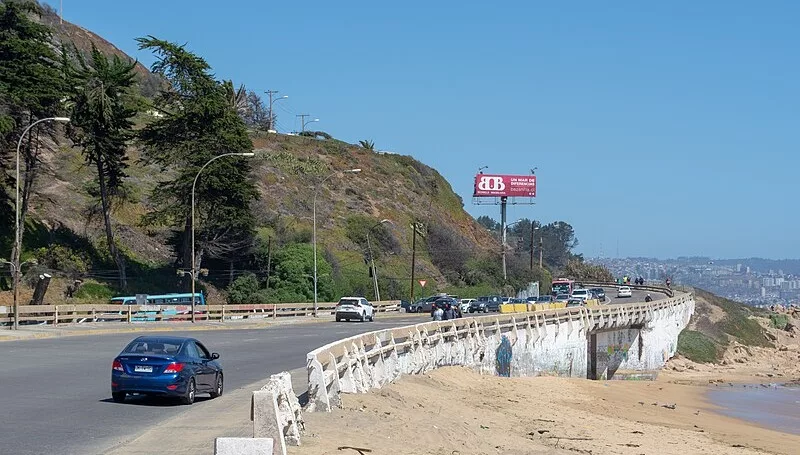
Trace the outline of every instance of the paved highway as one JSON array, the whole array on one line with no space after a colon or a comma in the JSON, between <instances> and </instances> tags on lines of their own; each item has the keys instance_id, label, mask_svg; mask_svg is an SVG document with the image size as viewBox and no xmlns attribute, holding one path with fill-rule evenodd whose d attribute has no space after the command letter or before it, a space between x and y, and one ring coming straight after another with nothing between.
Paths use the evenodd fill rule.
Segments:
<instances>
[{"instance_id":1,"label":"paved highway","mask_svg":"<svg viewBox=\"0 0 800 455\"><path fill-rule=\"evenodd\" d=\"M49 453L70 454L101 453L129 440L149 428L187 411L188 407L153 399L140 399L124 404L113 403L110 398L110 362L130 340L145 333L84 336L5 342L0 344L3 354L0 376L0 453L19 454ZM250 330L173 332L200 339L212 350L221 354L228 392L261 380L277 372L303 367L306 353L324 344L362 332L429 321L423 314L383 320L378 317L375 323L339 323L297 324ZM607 289L608 303L623 303L644 301L645 292L635 291L632 299L617 299L615 289ZM201 398L194 406L204 406Z\"/></svg>"},{"instance_id":2,"label":"paved highway","mask_svg":"<svg viewBox=\"0 0 800 455\"><path fill-rule=\"evenodd\" d=\"M101 453L137 435L147 428L185 411L189 407L159 400L142 399L123 404L113 403L110 398L111 361L131 339L147 333L84 336L5 342L0 345L3 355L0 375L0 453L23 455L44 453L81 454ZM305 366L306 353L324 344L363 332L428 321L421 315L381 320L378 315L375 323L337 323L299 324L252 330L174 332L174 334L194 337L204 342L209 349L220 353L225 372L226 390L230 391L266 378L272 374ZM194 406L204 405L200 398Z\"/></svg>"}]
</instances>

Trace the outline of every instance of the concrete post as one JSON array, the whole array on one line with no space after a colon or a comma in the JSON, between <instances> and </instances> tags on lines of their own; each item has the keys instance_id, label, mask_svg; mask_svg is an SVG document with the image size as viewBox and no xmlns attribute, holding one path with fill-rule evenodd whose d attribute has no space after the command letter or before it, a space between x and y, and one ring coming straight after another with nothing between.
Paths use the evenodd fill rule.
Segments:
<instances>
[{"instance_id":1,"label":"concrete post","mask_svg":"<svg viewBox=\"0 0 800 455\"><path fill-rule=\"evenodd\" d=\"M253 438L271 438L273 442L273 449L272 453L280 455L286 455L286 443L282 429L279 424L278 409L279 411L277 400L274 393L267 391L256 391L252 393L251 410L251 417L253 421Z\"/></svg>"}]
</instances>

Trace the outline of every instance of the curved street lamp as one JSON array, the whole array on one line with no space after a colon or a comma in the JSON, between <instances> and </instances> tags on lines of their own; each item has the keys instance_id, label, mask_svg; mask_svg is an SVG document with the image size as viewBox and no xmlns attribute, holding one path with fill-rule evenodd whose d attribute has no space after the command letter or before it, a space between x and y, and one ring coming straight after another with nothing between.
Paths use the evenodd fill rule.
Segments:
<instances>
[{"instance_id":1,"label":"curved street lamp","mask_svg":"<svg viewBox=\"0 0 800 455\"><path fill-rule=\"evenodd\" d=\"M19 290L19 283L20 279L19 274L20 269L19 258L21 254L20 207L20 151L23 139L30 130L37 124L48 121L61 122L70 122L70 118L66 117L48 117L36 121L30 124L23 132L18 141L16 152L16 173L15 222L15 246L16 252L12 266L14 294L13 300L14 316L14 322L13 326L14 330L18 330L19 318L18 312Z\"/></svg>"},{"instance_id":2,"label":"curved street lamp","mask_svg":"<svg viewBox=\"0 0 800 455\"><path fill-rule=\"evenodd\" d=\"M317 317L318 313L318 293L317 288L318 284L317 267L317 248L316 225L316 203L319 190L325 182L334 176L339 174L340 172L344 174L356 174L361 172L361 168L356 168L340 171L335 171L318 183L315 189L313 199L313 235L312 233L314 272L313 276L314 292L314 317Z\"/></svg>"},{"instance_id":3,"label":"curved street lamp","mask_svg":"<svg viewBox=\"0 0 800 455\"><path fill-rule=\"evenodd\" d=\"M202 166L197 173L192 185L191 196L191 279L191 308L192 314L191 319L192 323L196 323L195 310L195 290L197 273L195 255L195 189L197 181L200 175L205 168L214 161L221 158L229 156L234 156L251 157L255 155L253 152L245 152L241 153L226 153L213 157Z\"/></svg>"},{"instance_id":4,"label":"curved street lamp","mask_svg":"<svg viewBox=\"0 0 800 455\"><path fill-rule=\"evenodd\" d=\"M377 223L368 230L366 238L367 240L369 258L371 263L371 266L376 302L380 302L380 296L378 284L377 272L375 266L374 258L372 254L371 249L369 237L372 230L385 223L391 223L391 220L387 219L383 219Z\"/></svg>"},{"instance_id":5,"label":"curved street lamp","mask_svg":"<svg viewBox=\"0 0 800 455\"><path fill-rule=\"evenodd\" d=\"M305 127L310 123L314 122L318 122L321 120L318 118L313 119L308 121L303 120L302 125L302 132L305 132Z\"/></svg>"}]
</instances>

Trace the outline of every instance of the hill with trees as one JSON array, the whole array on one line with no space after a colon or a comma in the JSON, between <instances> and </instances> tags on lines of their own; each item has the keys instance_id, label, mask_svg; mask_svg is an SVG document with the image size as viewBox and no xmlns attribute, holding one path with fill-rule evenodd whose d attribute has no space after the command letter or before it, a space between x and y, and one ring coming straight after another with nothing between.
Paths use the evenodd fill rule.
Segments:
<instances>
[{"instance_id":1,"label":"hill with trees","mask_svg":"<svg viewBox=\"0 0 800 455\"><path fill-rule=\"evenodd\" d=\"M522 222L513 230L507 281L502 276L497 229L475 220L464 210L464 203L437 171L409 156L376 152L372 139L349 145L321 131L300 136L270 133L273 120L258 94L215 75L209 62L185 46L144 35L137 40L141 49L151 51L157 60L148 70L101 38L69 22L60 23L54 12L31 1L0 1L0 169L4 178L0 187L0 254L24 262L25 300L42 272L55 276L45 301L56 303L104 301L116 294L179 292L188 289L191 264L204 271L198 278L210 301L239 303L309 301L313 299L313 203L316 198L319 300L330 301L342 295L373 295L370 258L375 261L382 299L408 298L411 291L411 261L415 258L415 296L443 290L465 296L499 292L510 293L538 280L549 286L550 270L582 270L582 258L571 253L577 242L572 227L564 221L541 226L544 248L544 268L529 263L525 238L537 221ZM22 139L22 197L23 249L14 251L14 151L24 129L34 121L53 116L70 116L69 124L43 122ZM191 194L196 182L195 256L191 247ZM0 291L12 286L8 268L0 268ZM0 292L0 304L7 304L10 292ZM255 155L219 157L230 153ZM416 252L411 248L416 230ZM416 280L427 280L424 290ZM361 168L361 173L341 172Z\"/></svg>"}]
</instances>

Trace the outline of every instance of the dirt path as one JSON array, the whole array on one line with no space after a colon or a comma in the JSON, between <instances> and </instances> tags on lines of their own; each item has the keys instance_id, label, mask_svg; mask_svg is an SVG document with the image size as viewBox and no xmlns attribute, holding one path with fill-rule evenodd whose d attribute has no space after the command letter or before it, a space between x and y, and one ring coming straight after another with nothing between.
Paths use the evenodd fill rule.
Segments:
<instances>
[{"instance_id":1,"label":"dirt path","mask_svg":"<svg viewBox=\"0 0 800 455\"><path fill-rule=\"evenodd\" d=\"M711 384L698 379L691 385L676 383L675 375L666 375L654 382L609 381L605 382L547 377L510 379L482 376L464 368L453 367L437 370L428 375L406 378L381 390L361 395L343 395L344 408L330 413L309 413L305 415L308 433L303 439L303 447L289 449L291 454L358 454L356 450L339 447L367 448L374 454L525 454L548 453L625 454L718 454L797 453L800 437L772 431L716 414L702 396Z\"/></svg>"}]
</instances>

